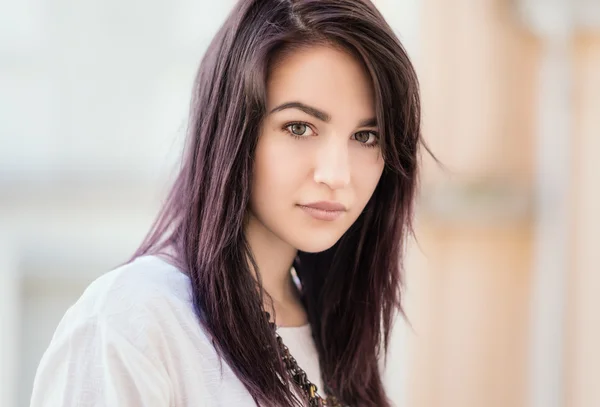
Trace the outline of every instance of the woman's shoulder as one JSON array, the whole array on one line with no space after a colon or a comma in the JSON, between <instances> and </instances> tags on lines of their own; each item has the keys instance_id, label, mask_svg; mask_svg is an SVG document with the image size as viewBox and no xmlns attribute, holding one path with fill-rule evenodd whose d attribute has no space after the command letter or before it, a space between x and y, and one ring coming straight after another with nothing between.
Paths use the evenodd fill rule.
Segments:
<instances>
[{"instance_id":1,"label":"woman's shoulder","mask_svg":"<svg viewBox=\"0 0 600 407\"><path fill-rule=\"evenodd\" d=\"M70 308L69 312L76 311L82 317L111 317L123 312L130 313L134 311L159 311L165 307L191 307L191 287L189 278L177 268L158 256L142 256L129 263L120 266L100 276L90 283L75 304Z\"/></svg>"},{"instance_id":2,"label":"woman's shoulder","mask_svg":"<svg viewBox=\"0 0 600 407\"><path fill-rule=\"evenodd\" d=\"M213 369L214 350L197 320L191 300L191 287L189 278L175 267L158 257L146 255L106 273L90 284L81 296L67 311L60 322L40 362L36 376L31 406L145 405L150 406L173 405L173 399L182 396L191 386L181 384L185 378L183 372L194 372L196 388L205 369Z\"/></svg>"},{"instance_id":3,"label":"woman's shoulder","mask_svg":"<svg viewBox=\"0 0 600 407\"><path fill-rule=\"evenodd\" d=\"M86 342L93 340L99 347L133 346L150 356L164 355L192 341L198 349L211 353L210 341L199 323L192 300L190 278L174 266L157 256L143 256L105 273L91 283L76 302L66 311L56 329L51 342L51 347L60 347L68 343L79 340Z\"/></svg>"},{"instance_id":4,"label":"woman's shoulder","mask_svg":"<svg viewBox=\"0 0 600 407\"><path fill-rule=\"evenodd\" d=\"M157 256L143 256L105 273L90 283L76 302L67 310L55 332L54 339L63 335L70 335L78 329L103 327L118 334L143 342L147 340L161 338L165 341L177 339L166 335L169 331L176 332L193 328L197 334L201 334L192 302L190 278L174 266Z\"/></svg>"}]
</instances>

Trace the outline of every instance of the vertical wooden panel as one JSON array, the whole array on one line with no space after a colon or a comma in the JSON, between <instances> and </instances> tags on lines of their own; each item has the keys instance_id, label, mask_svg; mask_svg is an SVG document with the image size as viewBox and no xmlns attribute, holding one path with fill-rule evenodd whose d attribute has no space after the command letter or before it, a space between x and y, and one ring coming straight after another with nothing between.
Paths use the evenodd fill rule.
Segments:
<instances>
[{"instance_id":1,"label":"vertical wooden panel","mask_svg":"<svg viewBox=\"0 0 600 407\"><path fill-rule=\"evenodd\" d=\"M566 374L566 407L587 407L600 405L600 387L597 382L600 375L600 249L598 243L598 233L600 226L600 34L578 37L574 51L575 69L574 79L575 83L574 101L575 121L573 185L573 237L572 242L573 266L570 278L569 302L567 315Z\"/></svg>"},{"instance_id":2,"label":"vertical wooden panel","mask_svg":"<svg viewBox=\"0 0 600 407\"><path fill-rule=\"evenodd\" d=\"M512 192L527 201L533 182L533 131L535 120L535 87L540 44L531 35L518 26L508 2L500 0L422 0L421 60L418 66L423 92L425 137L435 153L447 167L448 171L441 170L430 160L426 161L423 184L423 203L433 197L438 206L420 205L418 231L420 245L413 248L409 265L409 311L415 330L410 340L412 359L408 398L410 407L519 407L525 405L527 387L526 364L532 249L533 216L525 209L520 212L509 208Z\"/></svg>"}]
</instances>

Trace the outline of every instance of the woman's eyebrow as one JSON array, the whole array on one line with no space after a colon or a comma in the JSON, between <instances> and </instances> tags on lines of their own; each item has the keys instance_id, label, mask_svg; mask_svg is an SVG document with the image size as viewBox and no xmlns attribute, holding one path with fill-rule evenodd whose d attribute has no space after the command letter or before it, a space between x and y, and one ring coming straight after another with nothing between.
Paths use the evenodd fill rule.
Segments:
<instances>
[{"instance_id":1,"label":"woman's eyebrow","mask_svg":"<svg viewBox=\"0 0 600 407\"><path fill-rule=\"evenodd\" d=\"M321 110L316 108L297 101L287 102L280 105L271 110L269 114L270 114L287 109L297 109L318 119L324 122L328 122L331 120L331 116L327 113ZM358 123L358 127L377 127L377 122L376 118L370 118L361 121Z\"/></svg>"},{"instance_id":2,"label":"woman's eyebrow","mask_svg":"<svg viewBox=\"0 0 600 407\"><path fill-rule=\"evenodd\" d=\"M293 109L298 109L324 122L328 122L331 120L331 116L329 114L318 109L297 101L287 102L280 105L271 110L270 114L286 109L295 108Z\"/></svg>"},{"instance_id":3,"label":"woman's eyebrow","mask_svg":"<svg viewBox=\"0 0 600 407\"><path fill-rule=\"evenodd\" d=\"M359 122L358 127L377 127L377 122L376 118L368 118L370 119L361 120L363 121Z\"/></svg>"}]
</instances>

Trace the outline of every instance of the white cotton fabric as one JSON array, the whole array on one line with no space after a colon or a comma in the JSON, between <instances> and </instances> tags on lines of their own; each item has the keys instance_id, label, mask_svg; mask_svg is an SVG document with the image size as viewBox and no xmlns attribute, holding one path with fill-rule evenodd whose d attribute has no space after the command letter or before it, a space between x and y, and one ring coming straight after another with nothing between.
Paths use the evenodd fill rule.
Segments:
<instances>
[{"instance_id":1,"label":"white cotton fabric","mask_svg":"<svg viewBox=\"0 0 600 407\"><path fill-rule=\"evenodd\" d=\"M92 283L77 302L66 312L41 360L36 374L31 401L31 407L96 407L100 406L173 407L256 406L246 389L223 360L221 373L218 355L198 321L192 306L190 279L173 266L156 256L145 256L105 274ZM318 357L309 325L299 327L278 327L279 334L311 381L322 389Z\"/></svg>"}]
</instances>

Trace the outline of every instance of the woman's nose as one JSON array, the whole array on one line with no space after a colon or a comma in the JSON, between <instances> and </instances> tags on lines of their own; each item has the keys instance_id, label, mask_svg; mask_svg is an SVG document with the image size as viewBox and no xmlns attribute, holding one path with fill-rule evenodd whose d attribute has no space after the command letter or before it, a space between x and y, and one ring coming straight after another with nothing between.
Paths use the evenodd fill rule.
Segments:
<instances>
[{"instance_id":1,"label":"woman's nose","mask_svg":"<svg viewBox=\"0 0 600 407\"><path fill-rule=\"evenodd\" d=\"M350 182L350 163L348 145L347 140L342 141L338 140L334 137L330 137L327 141L324 141L317 154L314 172L314 182L321 183L328 185L332 189L340 189L348 186Z\"/></svg>"}]
</instances>

